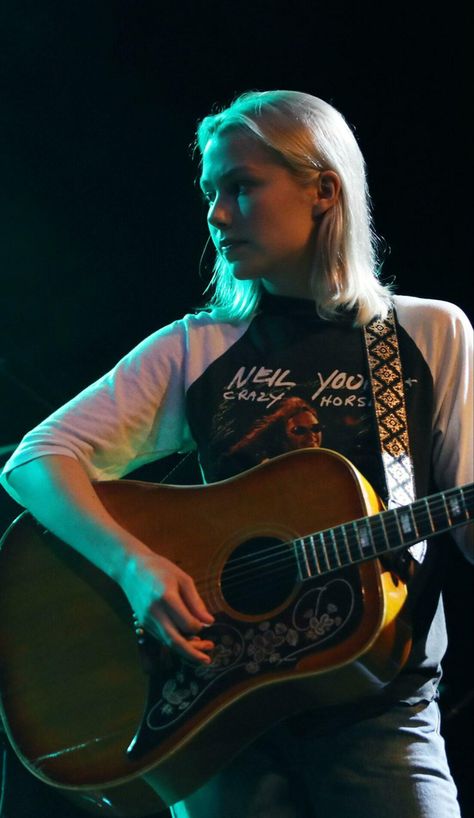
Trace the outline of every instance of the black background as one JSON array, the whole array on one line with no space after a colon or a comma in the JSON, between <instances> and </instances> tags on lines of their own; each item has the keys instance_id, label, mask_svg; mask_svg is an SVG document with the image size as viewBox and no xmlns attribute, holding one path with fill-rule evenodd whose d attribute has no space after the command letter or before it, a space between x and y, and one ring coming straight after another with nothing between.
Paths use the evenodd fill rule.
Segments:
<instances>
[{"instance_id":1,"label":"black background","mask_svg":"<svg viewBox=\"0 0 474 818\"><path fill-rule=\"evenodd\" d=\"M386 243L385 276L396 278L398 292L455 301L473 318L469 284L471 231L467 90L467 21L460 6L398 5L359 3L196 1L185 0L173 7L151 0L25 3L20 0L0 5L0 63L2 71L0 146L0 269L1 273L0 410L0 448L4 461L8 450L37 421L102 373L144 336L199 304L204 284L197 271L206 233L203 208L194 182L198 169L190 149L197 120L247 89L291 88L319 95L339 108L353 126L367 162L377 230ZM467 818L472 809L470 763L472 756L472 569L453 551L445 592L451 643L446 660L442 699L449 754ZM35 811L21 812L28 788L19 770L11 779L8 818L41 813L41 796L34 788ZM3 529L19 509L3 493L0 502L0 522Z\"/></svg>"}]
</instances>

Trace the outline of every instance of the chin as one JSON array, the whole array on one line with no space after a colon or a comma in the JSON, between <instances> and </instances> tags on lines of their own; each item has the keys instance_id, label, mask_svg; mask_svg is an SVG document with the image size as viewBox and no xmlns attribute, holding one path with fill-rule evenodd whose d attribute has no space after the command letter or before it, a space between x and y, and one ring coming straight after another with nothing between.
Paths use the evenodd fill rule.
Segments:
<instances>
[{"instance_id":1,"label":"chin","mask_svg":"<svg viewBox=\"0 0 474 818\"><path fill-rule=\"evenodd\" d=\"M259 271L252 270L245 266L239 267L239 265L232 265L231 272L234 278L240 281L249 280L256 280L262 277L262 273Z\"/></svg>"}]
</instances>

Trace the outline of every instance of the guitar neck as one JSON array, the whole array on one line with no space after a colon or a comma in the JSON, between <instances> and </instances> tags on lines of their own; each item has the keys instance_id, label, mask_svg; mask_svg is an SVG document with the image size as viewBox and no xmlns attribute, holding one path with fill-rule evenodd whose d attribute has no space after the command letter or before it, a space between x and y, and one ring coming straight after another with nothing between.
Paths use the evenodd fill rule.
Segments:
<instances>
[{"instance_id":1,"label":"guitar neck","mask_svg":"<svg viewBox=\"0 0 474 818\"><path fill-rule=\"evenodd\" d=\"M293 543L300 577L304 580L319 575L328 574L342 568L411 546L416 543L471 522L474 515L474 483L459 487L453 488L416 501L411 504L387 510L375 515L362 518L297 539Z\"/></svg>"}]
</instances>

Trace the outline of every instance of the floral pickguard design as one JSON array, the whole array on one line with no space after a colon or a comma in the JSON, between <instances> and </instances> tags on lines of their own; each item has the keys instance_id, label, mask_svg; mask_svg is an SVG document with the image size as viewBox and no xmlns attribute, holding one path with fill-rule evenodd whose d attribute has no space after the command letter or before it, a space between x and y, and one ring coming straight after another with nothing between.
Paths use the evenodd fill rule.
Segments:
<instances>
[{"instance_id":1,"label":"floral pickguard design","mask_svg":"<svg viewBox=\"0 0 474 818\"><path fill-rule=\"evenodd\" d=\"M175 673L170 675L157 693L159 697L147 712L146 725L150 730L157 731L167 728L177 721L228 674L251 675L270 672L283 666L288 667L297 662L305 652L311 651L334 637L349 620L354 610L355 594L352 585L345 579L337 578L320 587L313 587L301 596L294 605L282 612L282 616L274 621L265 620L255 625L233 619L217 621L208 631L209 636L215 643L211 665L197 666L180 661Z\"/></svg>"}]
</instances>

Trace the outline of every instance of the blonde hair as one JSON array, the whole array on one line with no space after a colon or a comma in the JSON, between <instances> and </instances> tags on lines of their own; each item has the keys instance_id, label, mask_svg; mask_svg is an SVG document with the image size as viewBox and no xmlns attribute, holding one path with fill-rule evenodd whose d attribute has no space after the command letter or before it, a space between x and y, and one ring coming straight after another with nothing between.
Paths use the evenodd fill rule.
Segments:
<instances>
[{"instance_id":1,"label":"blonde hair","mask_svg":"<svg viewBox=\"0 0 474 818\"><path fill-rule=\"evenodd\" d=\"M210 137L227 129L241 129L252 134L278 155L292 173L303 181L309 181L317 171L331 170L337 173L341 181L341 193L336 204L323 215L319 224L311 282L311 287L317 311L322 318L336 318L342 308L356 310L355 324L364 325L376 316L385 317L391 298L390 288L378 280L377 238L372 228L370 201L367 185L364 159L353 134L343 117L333 106L314 96L301 92L277 90L263 92L249 91L237 98L229 107L204 118L198 125L196 144L202 156ZM208 305L217 317L231 320L248 318L258 306L262 291L261 281L239 281L234 278L224 258L217 254L210 286L215 289Z\"/></svg>"}]
</instances>

